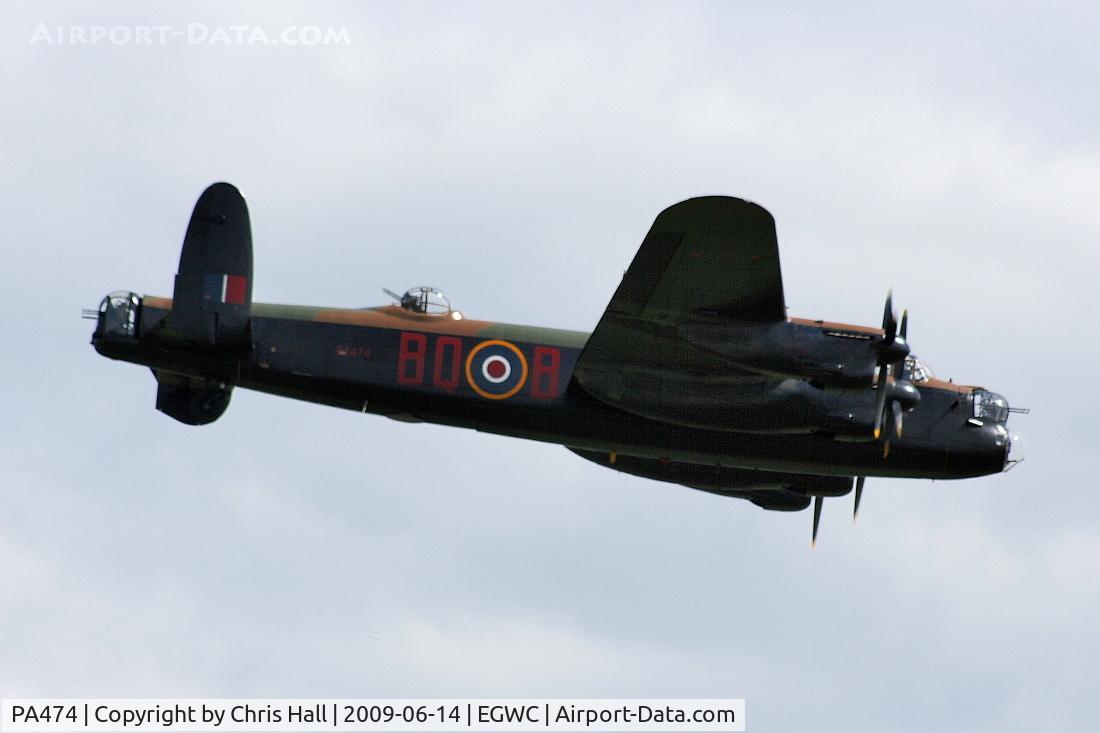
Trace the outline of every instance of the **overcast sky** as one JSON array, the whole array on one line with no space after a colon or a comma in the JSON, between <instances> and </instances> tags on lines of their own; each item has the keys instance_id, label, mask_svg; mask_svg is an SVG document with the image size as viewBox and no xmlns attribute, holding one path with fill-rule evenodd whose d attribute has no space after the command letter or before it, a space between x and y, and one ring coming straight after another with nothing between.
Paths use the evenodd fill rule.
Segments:
<instances>
[{"instance_id":1,"label":"overcast sky","mask_svg":"<svg viewBox=\"0 0 1100 733\"><path fill-rule=\"evenodd\" d=\"M744 697L753 731L1094 730L1100 636L1100 499L1096 479L1100 154L1100 11L1094 3L879 4L757 3L92 4L6 2L0 27L0 213L3 217L4 439L0 443L0 693L5 697L66 696ZM695 194L731 194L761 203L776 216L787 299L793 315L876 325L887 288L911 311L910 342L941 376L993 388L1033 413L1010 421L1027 439L1028 461L1010 474L958 482L871 479L855 526L849 498L826 501L820 543L810 551L810 512L792 515L600 469L555 446L386 420L237 390L226 416L206 428L185 427L154 410L155 382L149 371L96 356L80 311L116 288L169 296L185 225L198 193L216 179L239 185L253 214L256 301L362 306L382 303L381 289L436 284L469 316L590 331L658 211ZM39 25L257 25L273 36L290 25L345 28L350 45L31 44Z\"/></svg>"}]
</instances>

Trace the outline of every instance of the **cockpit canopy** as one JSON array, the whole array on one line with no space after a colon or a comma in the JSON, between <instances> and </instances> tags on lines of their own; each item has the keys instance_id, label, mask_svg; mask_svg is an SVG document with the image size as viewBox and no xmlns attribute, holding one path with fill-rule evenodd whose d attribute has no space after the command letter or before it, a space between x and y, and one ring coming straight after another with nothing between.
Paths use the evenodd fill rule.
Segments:
<instances>
[{"instance_id":1,"label":"cockpit canopy","mask_svg":"<svg viewBox=\"0 0 1100 733\"><path fill-rule=\"evenodd\" d=\"M429 286L419 286L410 289L400 296L387 289L383 289L386 293L395 299L403 309L418 314L436 316L448 316L456 320L462 319L462 314L454 310L448 297L439 289Z\"/></svg>"},{"instance_id":2,"label":"cockpit canopy","mask_svg":"<svg viewBox=\"0 0 1100 733\"><path fill-rule=\"evenodd\" d=\"M413 312L432 315L445 315L453 310L450 301L442 291L429 286L419 286L408 290L399 300L402 307Z\"/></svg>"},{"instance_id":3,"label":"cockpit canopy","mask_svg":"<svg viewBox=\"0 0 1100 733\"><path fill-rule=\"evenodd\" d=\"M1006 399L1001 395L985 390L978 390L973 393L973 417L982 420L989 420L1000 423L1006 423L1011 411Z\"/></svg>"},{"instance_id":4,"label":"cockpit canopy","mask_svg":"<svg viewBox=\"0 0 1100 733\"><path fill-rule=\"evenodd\" d=\"M926 362L915 355L910 354L905 360L905 369L906 377L910 382L917 383L927 382L935 377L933 372Z\"/></svg>"}]
</instances>

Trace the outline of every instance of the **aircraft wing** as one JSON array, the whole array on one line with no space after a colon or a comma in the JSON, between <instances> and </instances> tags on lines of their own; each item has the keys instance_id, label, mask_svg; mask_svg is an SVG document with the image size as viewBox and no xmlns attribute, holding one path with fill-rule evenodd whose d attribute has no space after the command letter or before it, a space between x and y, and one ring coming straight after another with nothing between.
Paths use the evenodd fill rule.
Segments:
<instances>
[{"instance_id":1,"label":"aircraft wing","mask_svg":"<svg viewBox=\"0 0 1100 733\"><path fill-rule=\"evenodd\" d=\"M732 197L712 196L689 199L669 207L657 217L588 342L574 372L581 387L598 398L616 404L634 375L738 375L726 360L691 345L678 334L677 326L683 323L764 325L787 319L786 315L774 219L765 209L753 203Z\"/></svg>"},{"instance_id":2,"label":"aircraft wing","mask_svg":"<svg viewBox=\"0 0 1100 733\"><path fill-rule=\"evenodd\" d=\"M764 509L780 511L801 511L810 505L812 496L843 496L851 491L854 478L846 477L790 474L670 461L619 454L612 457L609 453L569 447L568 450L593 463L625 473L655 480L679 484L691 488L728 497L745 499Z\"/></svg>"},{"instance_id":3,"label":"aircraft wing","mask_svg":"<svg viewBox=\"0 0 1100 733\"><path fill-rule=\"evenodd\" d=\"M708 314L731 320L752 322L782 320L786 317L774 219L765 209L753 203L732 197L710 196L686 200L664 210L655 221L607 308L605 320L612 314L657 321L676 321L690 314Z\"/></svg>"}]
</instances>

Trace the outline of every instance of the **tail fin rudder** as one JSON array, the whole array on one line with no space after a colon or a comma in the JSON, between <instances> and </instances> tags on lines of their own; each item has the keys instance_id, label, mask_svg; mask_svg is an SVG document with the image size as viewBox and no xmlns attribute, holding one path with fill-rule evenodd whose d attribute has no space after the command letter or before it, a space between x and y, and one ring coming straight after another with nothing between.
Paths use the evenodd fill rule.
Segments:
<instances>
[{"instance_id":1,"label":"tail fin rudder","mask_svg":"<svg viewBox=\"0 0 1100 733\"><path fill-rule=\"evenodd\" d=\"M154 370L158 383L156 409L187 425L203 425L217 420L227 408L233 387L229 377L241 353L251 347L250 317L251 313L253 263L250 223L247 206L239 191L229 183L215 183L205 190L196 203L186 231L175 282L172 306L167 322L171 332L188 343L195 357L207 361L210 375L222 374L218 377L190 377Z\"/></svg>"},{"instance_id":2,"label":"tail fin rudder","mask_svg":"<svg viewBox=\"0 0 1100 733\"><path fill-rule=\"evenodd\" d=\"M247 206L239 191L231 184L220 182L208 187L197 201L187 228L175 282L173 302L169 322L173 330L196 345L242 348L248 346L252 290L253 265L251 231Z\"/></svg>"}]
</instances>

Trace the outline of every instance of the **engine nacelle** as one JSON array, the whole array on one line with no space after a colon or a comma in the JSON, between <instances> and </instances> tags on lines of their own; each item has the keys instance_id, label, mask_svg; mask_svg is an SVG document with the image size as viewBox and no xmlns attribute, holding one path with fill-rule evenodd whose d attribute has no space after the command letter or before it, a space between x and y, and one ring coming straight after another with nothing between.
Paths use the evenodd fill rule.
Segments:
<instances>
[{"instance_id":1,"label":"engine nacelle","mask_svg":"<svg viewBox=\"0 0 1100 733\"><path fill-rule=\"evenodd\" d=\"M823 386L847 388L864 387L872 383L876 368L886 347L882 335L870 329L859 329L820 323L809 324L800 322L783 321L772 324L738 324L699 322L681 324L677 329L678 334L689 343L723 357L740 368L775 376L786 376L809 380Z\"/></svg>"}]
</instances>

